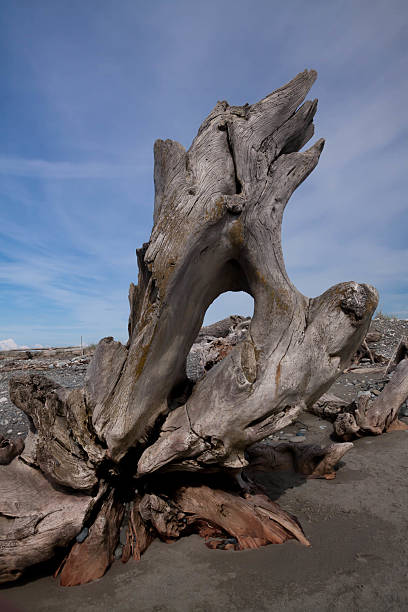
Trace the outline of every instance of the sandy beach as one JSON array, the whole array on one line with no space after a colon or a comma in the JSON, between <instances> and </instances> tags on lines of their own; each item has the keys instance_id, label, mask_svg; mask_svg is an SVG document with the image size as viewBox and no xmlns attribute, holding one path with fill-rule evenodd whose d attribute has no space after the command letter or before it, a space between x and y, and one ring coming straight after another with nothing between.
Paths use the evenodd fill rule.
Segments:
<instances>
[{"instance_id":1,"label":"sandy beach","mask_svg":"<svg viewBox=\"0 0 408 612\"><path fill-rule=\"evenodd\" d=\"M311 544L309 548L294 542L243 552L208 550L199 536L190 536L170 545L155 541L138 563L131 561L126 565L116 562L101 580L81 587L61 588L52 576L44 576L2 589L0 595L1 606L22 612L84 611L88 612L123 611L176 612L193 611L313 611L398 611L408 607L407 475L408 463L408 432L402 431L357 440L354 447L345 457L335 480L307 480L294 474L260 474L260 481L281 506L298 517ZM331 425L312 415L303 415L302 420L308 428L308 441L328 441Z\"/></svg>"}]
</instances>

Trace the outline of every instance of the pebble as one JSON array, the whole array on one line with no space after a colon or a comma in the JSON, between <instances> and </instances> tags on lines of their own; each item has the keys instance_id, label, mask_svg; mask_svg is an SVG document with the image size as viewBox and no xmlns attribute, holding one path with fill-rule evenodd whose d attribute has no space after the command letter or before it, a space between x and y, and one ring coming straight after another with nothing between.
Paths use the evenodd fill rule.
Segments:
<instances>
[{"instance_id":1,"label":"pebble","mask_svg":"<svg viewBox=\"0 0 408 612\"><path fill-rule=\"evenodd\" d=\"M123 546L119 544L116 548L114 552L114 556L116 560L118 560L122 557L123 547Z\"/></svg>"},{"instance_id":2,"label":"pebble","mask_svg":"<svg viewBox=\"0 0 408 612\"><path fill-rule=\"evenodd\" d=\"M7 432L7 434L11 434L12 433L12 429L9 429Z\"/></svg>"},{"instance_id":3,"label":"pebble","mask_svg":"<svg viewBox=\"0 0 408 612\"><path fill-rule=\"evenodd\" d=\"M0 403L4 403L7 402L7 397L4 397L0 398Z\"/></svg>"},{"instance_id":4,"label":"pebble","mask_svg":"<svg viewBox=\"0 0 408 612\"><path fill-rule=\"evenodd\" d=\"M76 537L76 541L79 543L81 543L87 538L89 531L90 530L86 527L84 527L81 531Z\"/></svg>"},{"instance_id":5,"label":"pebble","mask_svg":"<svg viewBox=\"0 0 408 612\"><path fill-rule=\"evenodd\" d=\"M127 534L128 529L126 525L125 527L121 527L120 532L120 544L124 546L126 544Z\"/></svg>"},{"instance_id":6,"label":"pebble","mask_svg":"<svg viewBox=\"0 0 408 612\"><path fill-rule=\"evenodd\" d=\"M235 537L231 537L229 538L225 538L223 542L225 543L223 544L229 544L227 543L233 544L237 544L238 542L236 538Z\"/></svg>"}]
</instances>

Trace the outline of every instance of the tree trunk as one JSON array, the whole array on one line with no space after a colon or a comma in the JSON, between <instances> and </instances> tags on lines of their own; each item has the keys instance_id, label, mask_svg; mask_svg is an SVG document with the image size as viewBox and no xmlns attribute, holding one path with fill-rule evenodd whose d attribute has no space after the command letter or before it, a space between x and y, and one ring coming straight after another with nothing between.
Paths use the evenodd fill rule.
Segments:
<instances>
[{"instance_id":1,"label":"tree trunk","mask_svg":"<svg viewBox=\"0 0 408 612\"><path fill-rule=\"evenodd\" d=\"M2 469L7 476L17 469L32 471L44 487L44 506L66 504L56 533L50 531L45 545L35 533L37 556L30 557L30 563L41 561L72 540L75 534L89 527L89 544L75 543L61 572L64 584L73 584L99 576L112 561L122 518L120 504L125 504L132 532L142 542L125 546L124 557L139 556L154 533L167 540L196 528L202 533L231 534L233 548L253 547L292 537L307 542L295 520L260 495L245 498L213 486L189 482L188 471L199 475L214 472L236 472L248 465L245 449L292 422L302 409L313 404L342 372L364 337L377 303L377 291L368 285L349 282L336 285L315 299L306 298L292 285L285 270L281 245L282 213L292 193L317 165L325 141L319 140L308 150L299 152L313 135L313 120L318 101L303 102L316 77L315 71L305 71L258 103L237 107L219 101L200 128L189 150L170 140L155 142L155 191L154 224L150 241L137 251L139 270L138 286L130 285L129 341L125 346L106 337L99 343L83 390L67 391L38 376L19 377L11 382L10 393L14 402L32 417L33 427L23 453ZM186 385L186 357L201 327L206 309L220 293L230 291L246 291L254 298L255 310L245 339L232 347L223 359L194 385ZM23 481L19 495L27 516L34 512L30 490ZM15 518L6 524L6 534L25 549ZM174 484L170 497L162 498L163 474ZM24 556L13 553L13 563L20 573L27 565ZM1 568L10 566L9 550L0 553ZM228 520L221 516L223 503L231 510ZM64 515L70 527L62 530ZM6 580L11 574L3 569Z\"/></svg>"}]
</instances>

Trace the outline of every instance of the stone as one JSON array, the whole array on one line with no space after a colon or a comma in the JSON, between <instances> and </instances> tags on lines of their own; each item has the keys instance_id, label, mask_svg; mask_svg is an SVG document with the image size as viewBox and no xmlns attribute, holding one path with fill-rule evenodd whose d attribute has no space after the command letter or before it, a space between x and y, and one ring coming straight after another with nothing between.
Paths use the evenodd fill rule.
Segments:
<instances>
[{"instance_id":1,"label":"stone","mask_svg":"<svg viewBox=\"0 0 408 612\"><path fill-rule=\"evenodd\" d=\"M86 527L84 527L76 537L76 541L79 543L81 543L87 538L89 533L89 529Z\"/></svg>"},{"instance_id":2,"label":"stone","mask_svg":"<svg viewBox=\"0 0 408 612\"><path fill-rule=\"evenodd\" d=\"M399 414L400 417L408 417L408 407L403 405L400 409Z\"/></svg>"}]
</instances>

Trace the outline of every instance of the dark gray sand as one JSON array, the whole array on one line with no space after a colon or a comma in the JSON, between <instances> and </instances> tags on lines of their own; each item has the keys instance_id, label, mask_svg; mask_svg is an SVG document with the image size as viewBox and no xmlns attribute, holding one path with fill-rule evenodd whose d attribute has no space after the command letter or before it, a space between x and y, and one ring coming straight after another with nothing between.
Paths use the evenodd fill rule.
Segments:
<instances>
[{"instance_id":1,"label":"dark gray sand","mask_svg":"<svg viewBox=\"0 0 408 612\"><path fill-rule=\"evenodd\" d=\"M334 481L306 480L298 475L261 473L259 480L282 507L298 517L312 545L308 548L294 542L243 552L208 550L199 536L190 536L170 545L155 541L138 563L130 561L126 566L117 561L101 580L79 587L61 588L51 576L44 576L0 590L0 612L94 612L127 611L171 612L256 611L331 612L400 611L408 609L408 432L396 432L380 436L360 439L345 457ZM357 370L344 374L335 382L330 391L351 401L362 391L377 392L387 380L383 372L366 374ZM8 379L17 372L2 371L0 375L0 435L25 435L28 428L27 418L13 406L8 397ZM82 386L87 365L74 360L66 363L51 360L38 370L67 387ZM373 326L384 335L372 348L390 358L400 338L408 334L408 322L377 317ZM305 442L328 443L333 425L310 414L301 414L300 421L285 429L283 437L306 429ZM26 367L36 364L22 361L21 369Z\"/></svg>"},{"instance_id":2,"label":"dark gray sand","mask_svg":"<svg viewBox=\"0 0 408 612\"><path fill-rule=\"evenodd\" d=\"M308 548L294 542L243 552L208 550L199 536L191 536L170 545L155 541L139 563L130 561L126 566L117 561L101 580L81 587L61 588L53 577L47 576L0 590L0 610L7 610L6 605L25 612L130 611L168 612L201 611L329 611L399 611L408 609L408 432L395 432L377 437L360 439L345 457L335 480L305 480L297 476L261 474L260 480L283 508L297 515L312 545ZM330 424L311 415L302 415L302 420L308 428L307 441L327 441L331 428Z\"/></svg>"}]
</instances>

